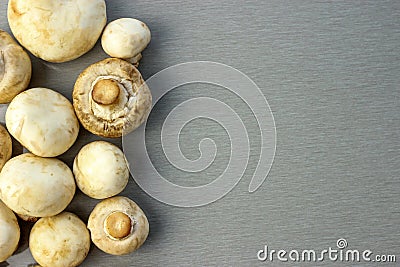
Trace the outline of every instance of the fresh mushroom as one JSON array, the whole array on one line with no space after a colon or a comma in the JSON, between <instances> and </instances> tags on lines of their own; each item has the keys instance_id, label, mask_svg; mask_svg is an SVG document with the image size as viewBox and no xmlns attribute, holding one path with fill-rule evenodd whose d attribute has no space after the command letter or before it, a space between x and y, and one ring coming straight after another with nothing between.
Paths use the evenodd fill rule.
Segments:
<instances>
[{"instance_id":1,"label":"fresh mushroom","mask_svg":"<svg viewBox=\"0 0 400 267\"><path fill-rule=\"evenodd\" d=\"M20 230L17 219L13 212L0 200L0 263L8 259L14 252L17 248L20 237Z\"/></svg>"},{"instance_id":2,"label":"fresh mushroom","mask_svg":"<svg viewBox=\"0 0 400 267\"><path fill-rule=\"evenodd\" d=\"M6 162L11 158L12 152L12 141L10 136L5 128L1 125L0 126L0 172Z\"/></svg>"},{"instance_id":3,"label":"fresh mushroom","mask_svg":"<svg viewBox=\"0 0 400 267\"><path fill-rule=\"evenodd\" d=\"M90 235L84 223L75 214L68 212L64 212L60 214L52 217L42 218L36 222L31 231L29 239L29 246L33 257L42 267L74 267L79 265L85 260L90 248Z\"/></svg>"},{"instance_id":4,"label":"fresh mushroom","mask_svg":"<svg viewBox=\"0 0 400 267\"><path fill-rule=\"evenodd\" d=\"M42 158L29 153L26 153L10 159L4 166L0 174L0 199L10 208L15 212L23 216L34 217L43 217L55 215L63 211L71 201L74 195L76 187L72 172L66 164L59 160L54 158Z\"/></svg>"},{"instance_id":5,"label":"fresh mushroom","mask_svg":"<svg viewBox=\"0 0 400 267\"><path fill-rule=\"evenodd\" d=\"M90 66L80 74L75 84L73 94L73 104L78 118L84 127L89 131L97 135L108 137L119 137L132 131L141 125L146 119L150 112L152 99L150 91L143 79L139 71L131 64L121 59L115 58L109 58L96 63Z\"/></svg>"},{"instance_id":6,"label":"fresh mushroom","mask_svg":"<svg viewBox=\"0 0 400 267\"><path fill-rule=\"evenodd\" d=\"M148 235L149 229L149 223L144 213L137 204L128 198L119 196L104 200L97 205L89 216L88 227L91 233L91 238L93 242L100 250L113 255L121 255L130 253L138 249L145 241Z\"/></svg>"},{"instance_id":7,"label":"fresh mushroom","mask_svg":"<svg viewBox=\"0 0 400 267\"><path fill-rule=\"evenodd\" d=\"M28 55L13 39L7 32L0 30L0 103L7 103L11 101L17 94L26 89L30 81L31 77L31 63L30 59Z\"/></svg>"},{"instance_id":8,"label":"fresh mushroom","mask_svg":"<svg viewBox=\"0 0 400 267\"><path fill-rule=\"evenodd\" d=\"M110 143L103 141L95 141L84 146L75 157L73 165L73 172L78 186L81 191L92 198L99 199L104 199L119 194L127 185L129 177L129 171L125 157L122 151L116 146Z\"/></svg>"},{"instance_id":9,"label":"fresh mushroom","mask_svg":"<svg viewBox=\"0 0 400 267\"><path fill-rule=\"evenodd\" d=\"M35 88L23 92L16 96L10 104L6 112L6 125L11 135L16 139L33 154L43 157L55 157L67 151L73 144L78 136L79 128L79 123L74 112L72 105L64 96L52 90L44 88Z\"/></svg>"},{"instance_id":10,"label":"fresh mushroom","mask_svg":"<svg viewBox=\"0 0 400 267\"><path fill-rule=\"evenodd\" d=\"M151 39L151 32L145 23L136 19L130 18L120 18L109 23L104 30L102 35L101 42L103 49L109 56L124 59L134 64L138 63L141 58L141 53L149 43Z\"/></svg>"},{"instance_id":11,"label":"fresh mushroom","mask_svg":"<svg viewBox=\"0 0 400 267\"><path fill-rule=\"evenodd\" d=\"M8 19L11 30L18 41L34 55L47 61L54 62L64 62L72 60L79 57L89 51L95 44L99 38L106 23L106 5L104 0L71 0L67 1L63 0L9 0L8 7Z\"/></svg>"}]
</instances>

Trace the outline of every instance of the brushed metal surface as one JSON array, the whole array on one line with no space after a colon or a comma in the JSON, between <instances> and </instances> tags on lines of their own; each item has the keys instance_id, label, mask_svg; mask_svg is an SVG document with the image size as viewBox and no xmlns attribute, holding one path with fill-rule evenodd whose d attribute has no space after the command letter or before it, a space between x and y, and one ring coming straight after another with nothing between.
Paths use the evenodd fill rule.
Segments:
<instances>
[{"instance_id":1,"label":"brushed metal surface","mask_svg":"<svg viewBox=\"0 0 400 267\"><path fill-rule=\"evenodd\" d=\"M229 157L229 147L224 129L208 120L196 120L184 128L181 138L182 151L189 159L198 157L198 141L205 136L211 136L220 148L213 168L197 175L185 174L170 166L162 153L159 133L163 119L172 108L182 101L195 96L210 96L221 99L235 109L245 122L250 137L251 151L250 163L243 178L236 188L221 200L200 208L177 208L160 203L147 195L131 180L123 194L135 200L147 214L150 222L150 236L142 248L133 254L120 257L106 255L93 246L87 259L82 266L281 266L280 262L258 262L256 253L266 245L276 249L310 249L321 250L335 245L338 238L346 238L351 249L370 249L376 253L399 255L400 245L400 185L399 181L400 167L400 1L393 0L339 1L255 1L209 1L143 1L107 0L109 21L121 17L135 17L146 22L152 31L152 42L143 54L140 69L145 79L166 67L179 63L197 60L210 60L227 64L247 74L263 91L273 111L277 128L277 151L271 171L265 183L253 195L247 192L249 182L256 165L260 143L258 130L252 114L240 99L220 88L206 85L183 86L167 94L151 113L146 140L151 157L157 169L172 181L182 185L193 186L208 183L222 171ZM31 87L43 86L55 89L70 99L73 85L78 74L90 64L106 57L98 43L93 50L77 60L63 64L50 64L32 57L34 70ZM77 213L84 221L97 202L79 192L68 210ZM70 151L60 158L70 165L79 148L90 141L100 139L82 130L79 139ZM25 266L34 263L25 242L16 255L7 261L10 266ZM364 266L369 264L324 261L320 263L296 263L295 266ZM9 31L6 16L6 0L0 0L0 28ZM381 266L397 266L387 262ZM120 145L120 139L110 141Z\"/></svg>"}]
</instances>

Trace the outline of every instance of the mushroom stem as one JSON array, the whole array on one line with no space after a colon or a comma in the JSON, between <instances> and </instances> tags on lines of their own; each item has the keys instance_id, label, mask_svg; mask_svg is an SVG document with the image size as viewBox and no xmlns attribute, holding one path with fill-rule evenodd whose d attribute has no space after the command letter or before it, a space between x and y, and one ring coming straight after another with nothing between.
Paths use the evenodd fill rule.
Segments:
<instances>
[{"instance_id":1,"label":"mushroom stem","mask_svg":"<svg viewBox=\"0 0 400 267\"><path fill-rule=\"evenodd\" d=\"M105 220L104 223L105 231L111 238L118 239L118 240L123 239L127 237L131 234L133 227L135 223L128 215L122 212L119 211L111 213Z\"/></svg>"},{"instance_id":2,"label":"mushroom stem","mask_svg":"<svg viewBox=\"0 0 400 267\"><path fill-rule=\"evenodd\" d=\"M105 105L110 105L116 102L120 93L120 87L118 82L112 79L101 79L93 86L92 95L93 100L98 104Z\"/></svg>"}]
</instances>

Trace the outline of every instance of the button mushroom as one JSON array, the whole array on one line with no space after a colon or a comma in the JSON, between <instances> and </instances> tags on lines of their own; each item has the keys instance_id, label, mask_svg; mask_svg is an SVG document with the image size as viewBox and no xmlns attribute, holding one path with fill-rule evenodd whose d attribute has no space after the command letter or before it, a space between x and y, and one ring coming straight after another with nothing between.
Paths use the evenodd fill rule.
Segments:
<instances>
[{"instance_id":1,"label":"button mushroom","mask_svg":"<svg viewBox=\"0 0 400 267\"><path fill-rule=\"evenodd\" d=\"M65 267L63 266L73 267L77 266L83 262L89 252L90 246L90 235L84 223L75 214L68 212L64 212L60 214L52 217L42 218L36 222L31 231L29 239L29 246L33 257L42 267Z\"/></svg>"},{"instance_id":2,"label":"button mushroom","mask_svg":"<svg viewBox=\"0 0 400 267\"><path fill-rule=\"evenodd\" d=\"M30 81L31 77L31 63L30 59L28 55L12 38L7 32L0 30L0 103L7 103L11 101L17 94L26 89Z\"/></svg>"},{"instance_id":3,"label":"button mushroom","mask_svg":"<svg viewBox=\"0 0 400 267\"><path fill-rule=\"evenodd\" d=\"M145 241L148 235L149 229L149 224L145 215L138 205L130 199L125 197L117 196L104 200L97 205L89 216L88 227L91 233L91 238L93 242L98 248L107 253L115 255L121 255L131 253L140 247Z\"/></svg>"},{"instance_id":4,"label":"button mushroom","mask_svg":"<svg viewBox=\"0 0 400 267\"><path fill-rule=\"evenodd\" d=\"M20 237L20 230L16 216L14 214L4 203L0 201L0 258L0 262L7 260L14 252L17 248Z\"/></svg>"},{"instance_id":5,"label":"button mushroom","mask_svg":"<svg viewBox=\"0 0 400 267\"><path fill-rule=\"evenodd\" d=\"M8 19L11 30L18 41L34 55L47 61L54 62L64 62L72 60L79 57L89 51L95 44L99 38L106 23L106 5L104 0L71 0L67 1L63 0L9 0L8 7Z\"/></svg>"},{"instance_id":6,"label":"button mushroom","mask_svg":"<svg viewBox=\"0 0 400 267\"><path fill-rule=\"evenodd\" d=\"M0 199L10 208L15 212L23 216L34 217L43 217L55 215L64 210L71 201L74 195L76 186L72 172L67 165L58 159L50 158L42 158L29 153L26 153L10 159L4 166L0 174Z\"/></svg>"},{"instance_id":7,"label":"button mushroom","mask_svg":"<svg viewBox=\"0 0 400 267\"><path fill-rule=\"evenodd\" d=\"M10 136L5 128L1 125L0 126L0 172L6 162L11 158L12 152L12 141Z\"/></svg>"},{"instance_id":8,"label":"button mushroom","mask_svg":"<svg viewBox=\"0 0 400 267\"><path fill-rule=\"evenodd\" d=\"M23 92L16 96L10 104L6 112L6 125L11 135L16 139L33 154L43 157L55 157L67 151L73 144L78 136L79 128L79 123L74 112L72 105L64 96L52 90L44 88L35 88Z\"/></svg>"},{"instance_id":9,"label":"button mushroom","mask_svg":"<svg viewBox=\"0 0 400 267\"><path fill-rule=\"evenodd\" d=\"M81 191L92 198L99 199L107 198L118 194L126 187L129 177L129 171L125 157L122 151L116 146L110 143L103 141L95 141L84 146L75 157L73 165L73 172L78 186Z\"/></svg>"},{"instance_id":10,"label":"button mushroom","mask_svg":"<svg viewBox=\"0 0 400 267\"><path fill-rule=\"evenodd\" d=\"M125 59L135 64L141 59L141 53L149 43L151 39L151 32L145 23L136 19L130 18L120 18L109 23L104 30L102 35L101 42L104 51L110 56Z\"/></svg>"},{"instance_id":11,"label":"button mushroom","mask_svg":"<svg viewBox=\"0 0 400 267\"><path fill-rule=\"evenodd\" d=\"M131 64L121 59L115 58L109 58L96 63L90 66L80 74L75 84L73 94L73 104L78 118L84 127L89 131L97 135L108 137L119 137L132 131L141 125L146 119L150 112L152 99L150 91L143 79L139 71Z\"/></svg>"}]
</instances>

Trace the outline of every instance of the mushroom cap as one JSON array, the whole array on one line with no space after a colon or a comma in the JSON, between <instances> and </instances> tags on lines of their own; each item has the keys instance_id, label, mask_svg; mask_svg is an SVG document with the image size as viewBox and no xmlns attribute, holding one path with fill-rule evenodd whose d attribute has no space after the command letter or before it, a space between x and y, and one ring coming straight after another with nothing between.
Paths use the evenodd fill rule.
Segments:
<instances>
[{"instance_id":1,"label":"mushroom cap","mask_svg":"<svg viewBox=\"0 0 400 267\"><path fill-rule=\"evenodd\" d=\"M115 58L108 58L90 66L81 73L75 84L73 92L73 103L77 117L85 128L92 133L105 137L120 137L132 131L141 125L147 118L150 112L152 100L151 93L138 70L131 64L121 59ZM119 90L119 94L110 94L105 92ZM106 104L99 101L102 97ZM116 83L107 82L105 81L113 81Z\"/></svg>"},{"instance_id":2,"label":"mushroom cap","mask_svg":"<svg viewBox=\"0 0 400 267\"><path fill-rule=\"evenodd\" d=\"M12 152L12 141L10 136L5 128L1 125L0 126L0 172L6 162L11 158Z\"/></svg>"},{"instance_id":3,"label":"mushroom cap","mask_svg":"<svg viewBox=\"0 0 400 267\"><path fill-rule=\"evenodd\" d=\"M1 201L0 202L0 258L0 262L7 260L14 252L17 248L20 237L20 230L17 219L14 213Z\"/></svg>"},{"instance_id":4,"label":"mushroom cap","mask_svg":"<svg viewBox=\"0 0 400 267\"><path fill-rule=\"evenodd\" d=\"M101 42L103 49L106 53L112 57L122 58L126 59L133 58L144 50L149 43L151 39L151 33L149 29L145 23L139 20L131 18L120 18L109 23L104 30L102 35Z\"/></svg>"},{"instance_id":5,"label":"mushroom cap","mask_svg":"<svg viewBox=\"0 0 400 267\"><path fill-rule=\"evenodd\" d=\"M30 59L28 55L13 39L7 32L0 30L0 103L7 103L11 101L16 95L27 88L31 78L31 74L32 70L31 63Z\"/></svg>"},{"instance_id":6,"label":"mushroom cap","mask_svg":"<svg viewBox=\"0 0 400 267\"><path fill-rule=\"evenodd\" d=\"M149 224L147 218L144 213L137 204L128 198L120 196L109 198L97 204L88 219L88 228L91 233L91 238L93 242L100 250L113 255L121 255L131 253L140 247L145 241L149 232ZM126 230L128 227L128 235L126 235ZM110 232L115 235L111 237ZM122 234L121 237L117 235ZM126 221L127 217L129 221Z\"/></svg>"},{"instance_id":7,"label":"mushroom cap","mask_svg":"<svg viewBox=\"0 0 400 267\"><path fill-rule=\"evenodd\" d=\"M29 239L29 246L33 257L42 267L75 267L82 263L88 254L90 247L90 234L84 223L75 214L68 212L64 212L55 216L43 218L36 222L31 231Z\"/></svg>"},{"instance_id":8,"label":"mushroom cap","mask_svg":"<svg viewBox=\"0 0 400 267\"><path fill-rule=\"evenodd\" d=\"M56 215L64 210L72 200L76 188L74 178L72 172L66 164L59 160L54 158L42 158L26 152L9 160L4 166L0 174L0 199L10 208L15 212L23 216L36 217L43 217Z\"/></svg>"},{"instance_id":9,"label":"mushroom cap","mask_svg":"<svg viewBox=\"0 0 400 267\"><path fill-rule=\"evenodd\" d=\"M10 27L14 35L19 42L34 55L47 61L54 62L66 62L77 58L89 51L95 44L99 38L103 29L106 24L106 5L104 0L71 0L67 1L63 0L9 0L8 7L8 19Z\"/></svg>"},{"instance_id":10,"label":"mushroom cap","mask_svg":"<svg viewBox=\"0 0 400 267\"><path fill-rule=\"evenodd\" d=\"M62 154L70 148L76 140L79 130L79 122L76 117L71 103L62 95L52 90L44 88L33 88L25 91L16 96L10 104L6 112L6 126L12 136L31 152L36 155L43 157L55 157Z\"/></svg>"},{"instance_id":11,"label":"mushroom cap","mask_svg":"<svg viewBox=\"0 0 400 267\"><path fill-rule=\"evenodd\" d=\"M129 171L126 159L122 151L116 146L108 142L102 141L94 141L84 146L75 157L73 165L73 172L78 186L81 191L92 198L99 199L104 199L119 194L127 185L129 177Z\"/></svg>"}]
</instances>

